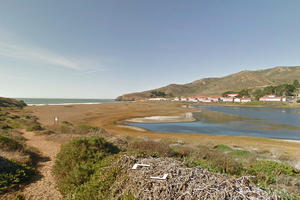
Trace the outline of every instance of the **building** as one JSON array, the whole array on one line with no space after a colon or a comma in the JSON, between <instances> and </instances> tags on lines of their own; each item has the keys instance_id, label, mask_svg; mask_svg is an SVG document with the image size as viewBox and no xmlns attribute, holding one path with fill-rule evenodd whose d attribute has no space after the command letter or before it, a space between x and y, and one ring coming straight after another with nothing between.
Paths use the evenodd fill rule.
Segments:
<instances>
[{"instance_id":1,"label":"building","mask_svg":"<svg viewBox=\"0 0 300 200\"><path fill-rule=\"evenodd\" d=\"M207 99L212 101L213 102L219 102L221 97L219 96L215 96L217 97L207 97Z\"/></svg>"},{"instance_id":2,"label":"building","mask_svg":"<svg viewBox=\"0 0 300 200\"><path fill-rule=\"evenodd\" d=\"M260 101L267 102L279 102L283 100L283 98L281 97L277 97L274 95L267 95L262 97L258 100ZM286 101L286 98L284 98L284 101Z\"/></svg>"},{"instance_id":3,"label":"building","mask_svg":"<svg viewBox=\"0 0 300 200\"><path fill-rule=\"evenodd\" d=\"M234 97L222 97L222 101L225 102L233 102L234 101Z\"/></svg>"},{"instance_id":4,"label":"building","mask_svg":"<svg viewBox=\"0 0 300 200\"><path fill-rule=\"evenodd\" d=\"M178 97L176 97L172 100L175 101L180 101L180 98Z\"/></svg>"},{"instance_id":5,"label":"building","mask_svg":"<svg viewBox=\"0 0 300 200\"><path fill-rule=\"evenodd\" d=\"M180 100L183 101L188 101L188 98L186 97L181 97Z\"/></svg>"},{"instance_id":6,"label":"building","mask_svg":"<svg viewBox=\"0 0 300 200\"><path fill-rule=\"evenodd\" d=\"M251 102L252 101L251 98L241 98L241 102L244 103Z\"/></svg>"},{"instance_id":7,"label":"building","mask_svg":"<svg viewBox=\"0 0 300 200\"><path fill-rule=\"evenodd\" d=\"M207 98L205 99L201 102L207 103L211 103L213 101Z\"/></svg>"},{"instance_id":8,"label":"building","mask_svg":"<svg viewBox=\"0 0 300 200\"><path fill-rule=\"evenodd\" d=\"M188 101L193 102L198 102L198 99L195 97L188 97Z\"/></svg>"},{"instance_id":9,"label":"building","mask_svg":"<svg viewBox=\"0 0 300 200\"><path fill-rule=\"evenodd\" d=\"M199 102L203 102L208 99L207 98L207 97L202 96L198 96L200 97L197 97L197 99Z\"/></svg>"},{"instance_id":10,"label":"building","mask_svg":"<svg viewBox=\"0 0 300 200\"><path fill-rule=\"evenodd\" d=\"M241 98L234 98L234 102L239 103L241 102Z\"/></svg>"},{"instance_id":11,"label":"building","mask_svg":"<svg viewBox=\"0 0 300 200\"><path fill-rule=\"evenodd\" d=\"M147 100L154 101L166 101L168 99L164 98L150 98Z\"/></svg>"},{"instance_id":12,"label":"building","mask_svg":"<svg viewBox=\"0 0 300 200\"><path fill-rule=\"evenodd\" d=\"M228 97L235 97L239 95L237 93L233 93L231 94L227 94Z\"/></svg>"}]
</instances>

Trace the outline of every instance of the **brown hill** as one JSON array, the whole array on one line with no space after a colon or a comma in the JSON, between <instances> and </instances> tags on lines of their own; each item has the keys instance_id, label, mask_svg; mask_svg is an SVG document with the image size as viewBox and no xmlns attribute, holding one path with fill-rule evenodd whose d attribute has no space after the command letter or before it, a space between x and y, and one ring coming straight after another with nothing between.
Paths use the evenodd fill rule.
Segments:
<instances>
[{"instance_id":1,"label":"brown hill","mask_svg":"<svg viewBox=\"0 0 300 200\"><path fill-rule=\"evenodd\" d=\"M278 85L286 83L291 83L295 80L300 80L300 66L295 66L291 67L276 67L268 69L263 70L251 71L242 71L234 74L219 78L206 78L202 79L186 84L181 85L179 84L171 84L167 86L156 89L135 93L126 94L118 97L117 100L136 100L148 98L150 97L152 91L160 91L165 93L170 96L190 96L213 95L221 95L223 92L231 90L232 91L239 91L242 89L250 89L263 87L271 85Z\"/></svg>"}]
</instances>

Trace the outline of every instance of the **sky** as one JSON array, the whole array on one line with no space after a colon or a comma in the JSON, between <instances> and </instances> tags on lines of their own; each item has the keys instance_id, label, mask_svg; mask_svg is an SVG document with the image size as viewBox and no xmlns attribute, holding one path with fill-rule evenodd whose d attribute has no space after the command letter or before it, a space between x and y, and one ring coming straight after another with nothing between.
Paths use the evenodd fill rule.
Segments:
<instances>
[{"instance_id":1,"label":"sky","mask_svg":"<svg viewBox=\"0 0 300 200\"><path fill-rule=\"evenodd\" d=\"M160 87L173 83L182 84L208 77L219 77L245 70L253 70L269 68L276 66L293 66L300 65L300 1L296 0L281 1L283 0L206 0L74 0L70 1L52 0L29 0L25 1L11 0L3 0L0 7L0 96L13 97L57 98L114 98L125 93L137 92Z\"/></svg>"}]
</instances>

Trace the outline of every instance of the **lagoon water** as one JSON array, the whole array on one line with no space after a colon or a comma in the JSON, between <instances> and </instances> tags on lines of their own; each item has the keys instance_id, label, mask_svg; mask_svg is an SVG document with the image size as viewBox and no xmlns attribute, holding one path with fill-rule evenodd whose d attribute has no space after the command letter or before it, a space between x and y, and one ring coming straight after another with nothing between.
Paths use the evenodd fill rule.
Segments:
<instances>
[{"instance_id":1,"label":"lagoon water","mask_svg":"<svg viewBox=\"0 0 300 200\"><path fill-rule=\"evenodd\" d=\"M96 104L106 102L112 102L115 100L111 99L69 99L51 98L17 98L15 99L22 100L27 104L30 105L42 106L40 105L64 105L81 104Z\"/></svg>"},{"instance_id":2,"label":"lagoon water","mask_svg":"<svg viewBox=\"0 0 300 200\"><path fill-rule=\"evenodd\" d=\"M128 123L126 124L139 127L158 132L194 133L198 133L216 135L248 136L259 137L275 138L296 140L300 140L300 108L288 108L246 107L215 106L202 106L197 106L200 112L194 114L197 120L196 122L168 123Z\"/></svg>"}]
</instances>

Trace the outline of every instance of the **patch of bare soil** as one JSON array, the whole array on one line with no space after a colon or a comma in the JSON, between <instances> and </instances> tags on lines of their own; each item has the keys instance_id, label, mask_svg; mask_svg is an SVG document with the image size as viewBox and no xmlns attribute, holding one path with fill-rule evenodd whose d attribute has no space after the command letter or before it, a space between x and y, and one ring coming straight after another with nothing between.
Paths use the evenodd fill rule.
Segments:
<instances>
[{"instance_id":1,"label":"patch of bare soil","mask_svg":"<svg viewBox=\"0 0 300 200\"><path fill-rule=\"evenodd\" d=\"M125 156L119 160L118 165L123 166L128 176L117 184L114 185L116 193L114 197L117 199L125 194L133 194L138 199L179 199L183 200L198 199L205 199L209 200L222 199L277 199L276 196L271 196L266 192L251 184L248 177L234 178L215 173L210 172L204 169L192 168L188 168L180 162L170 158L137 158L130 156ZM140 167L135 170L130 169L136 163L150 164L150 167ZM151 176L158 177L162 177L164 174L168 174L167 180L156 180L150 179Z\"/></svg>"},{"instance_id":2,"label":"patch of bare soil","mask_svg":"<svg viewBox=\"0 0 300 200\"><path fill-rule=\"evenodd\" d=\"M23 196L24 194L25 199L36 200L44 199L59 200L63 198L60 193L57 189L55 184L55 180L52 174L52 169L55 163L55 159L56 155L60 150L60 144L48 140L43 136L39 136L32 132L26 132L25 130L23 136L27 139L26 143L30 146L37 148L40 152L42 156L46 158L40 162L38 168L39 176L36 181L27 186L23 191Z\"/></svg>"}]
</instances>

